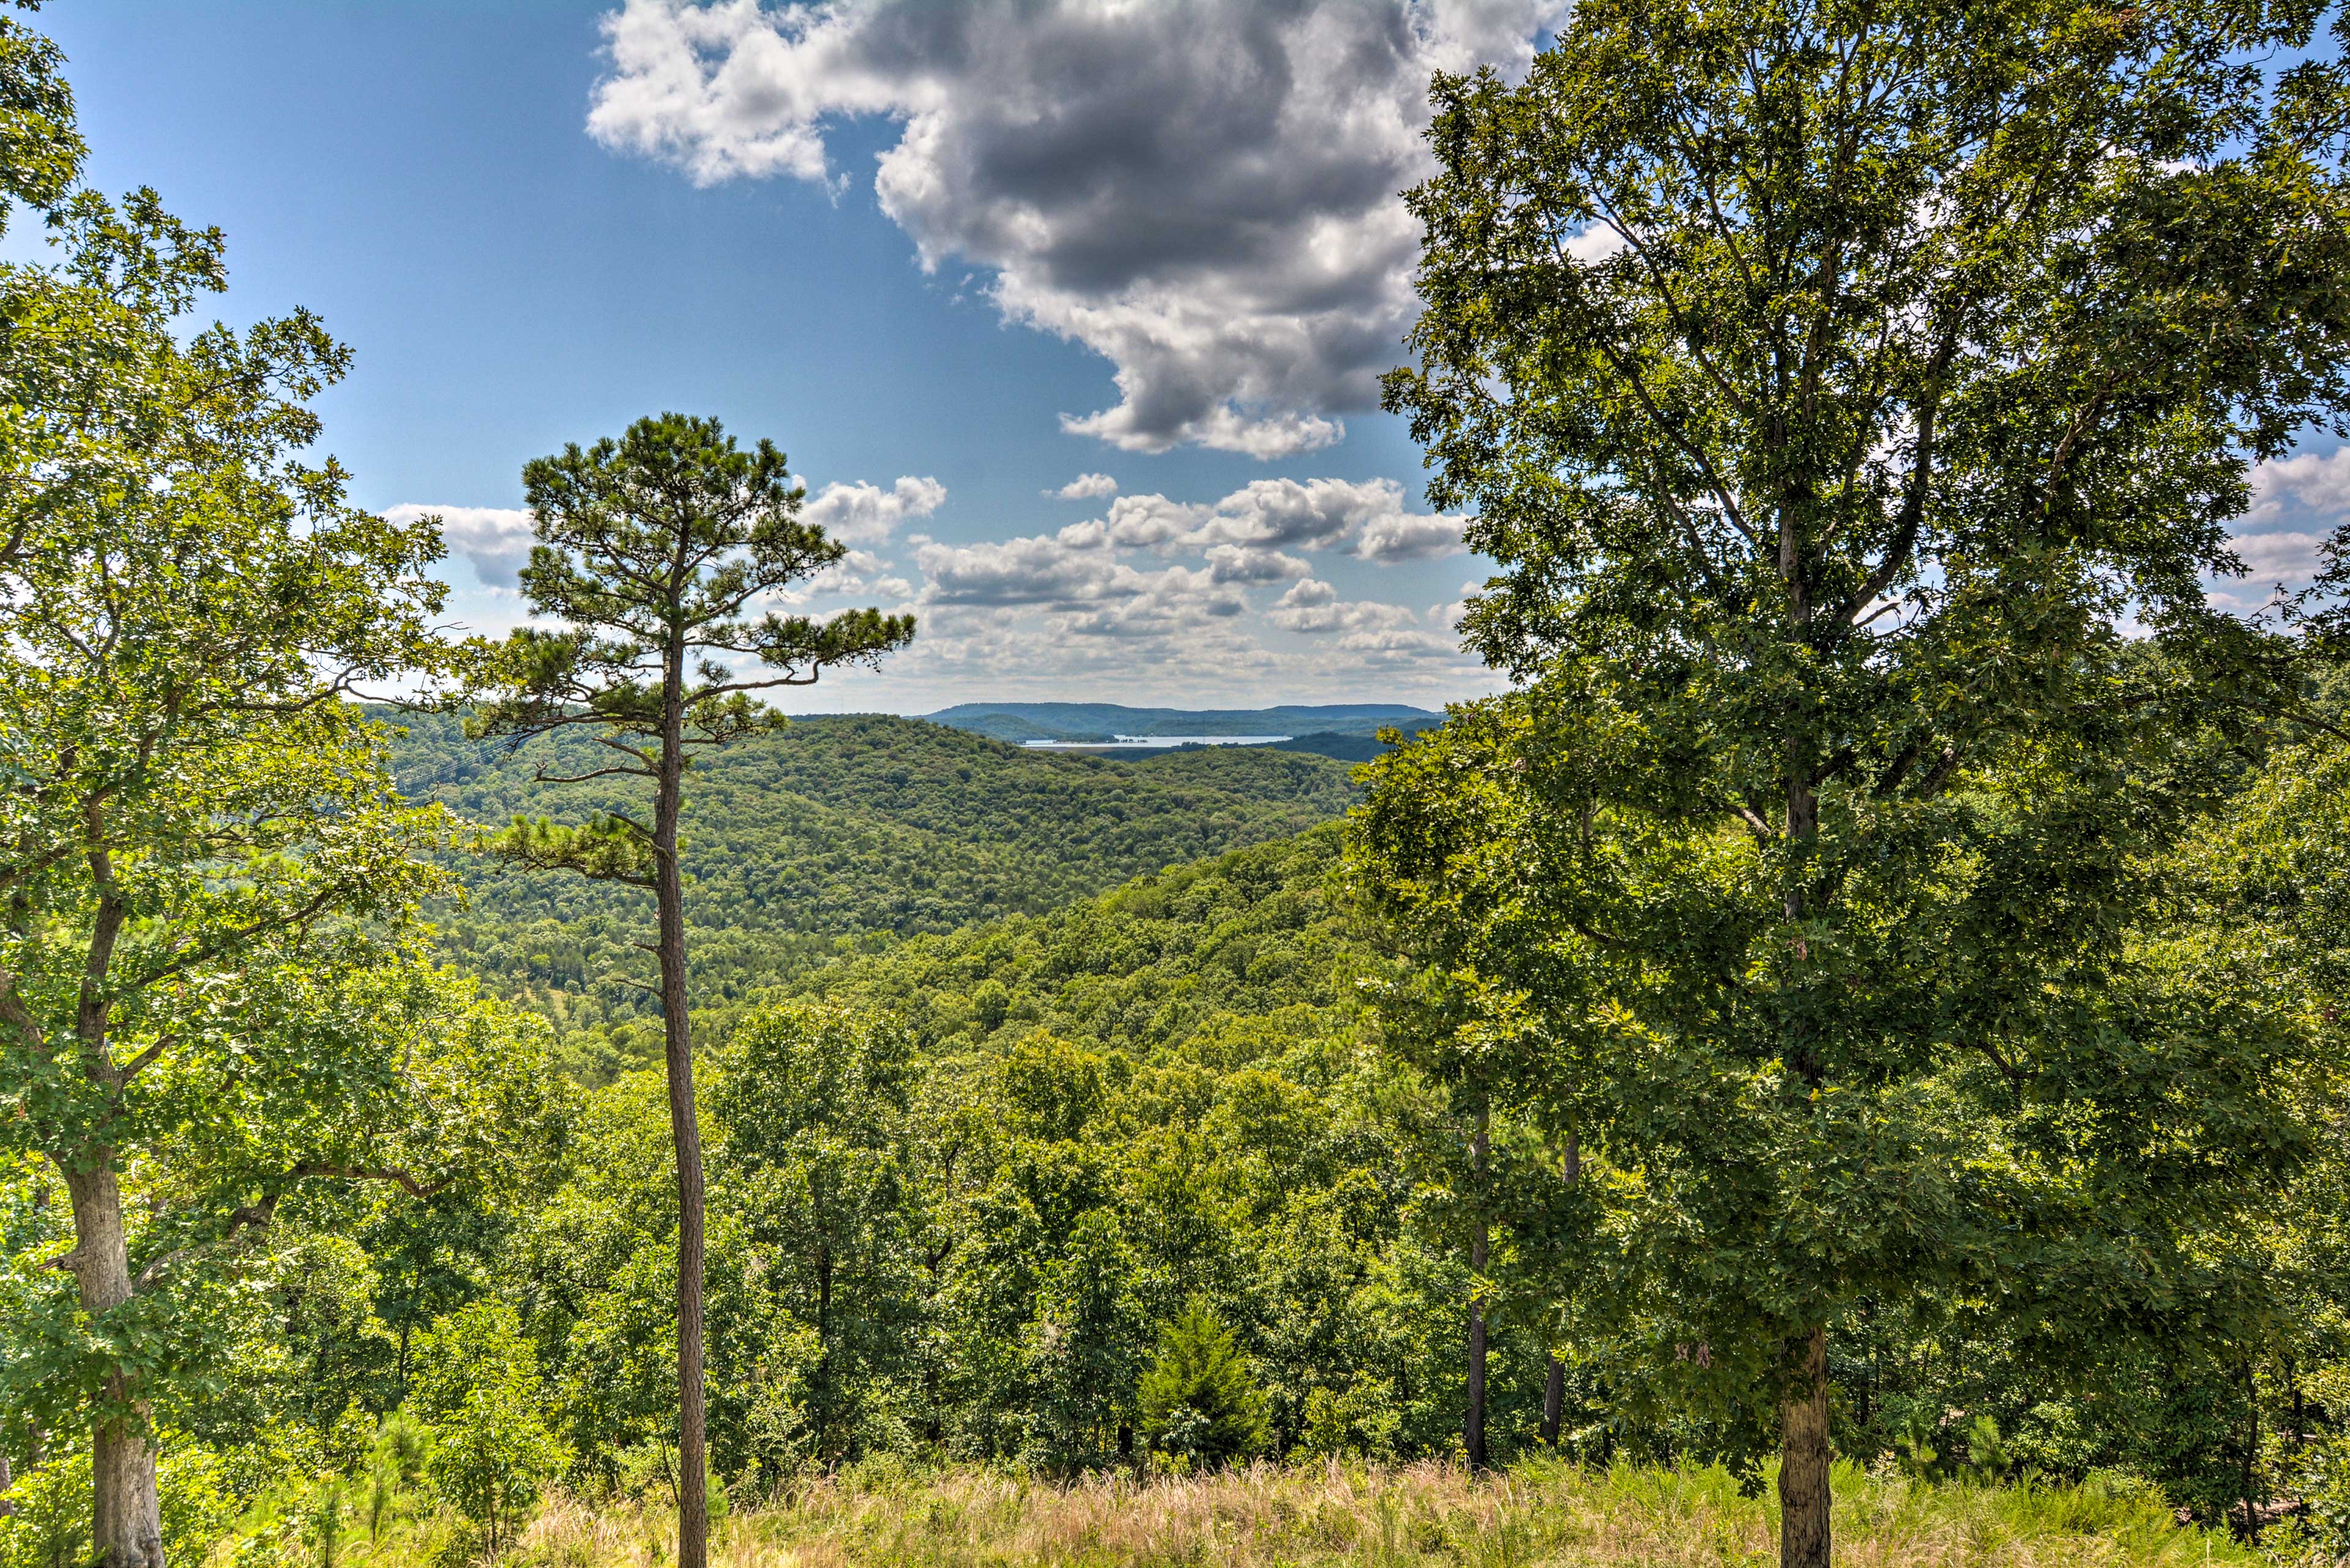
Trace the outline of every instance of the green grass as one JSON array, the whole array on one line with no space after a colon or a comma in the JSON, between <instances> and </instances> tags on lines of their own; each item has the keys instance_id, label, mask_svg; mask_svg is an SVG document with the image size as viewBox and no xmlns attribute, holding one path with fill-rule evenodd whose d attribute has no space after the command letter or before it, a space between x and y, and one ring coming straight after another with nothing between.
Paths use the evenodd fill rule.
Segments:
<instances>
[{"instance_id":1,"label":"green grass","mask_svg":"<svg viewBox=\"0 0 2350 1568\"><path fill-rule=\"evenodd\" d=\"M1352 1464L1268 1466L1200 1479L1097 1479L1068 1484L968 1467L922 1472L886 1460L802 1482L757 1505L739 1505L719 1527L712 1568L1173 1568L1180 1563L1267 1568L1458 1564L1469 1568L1773 1565L1777 1516L1769 1491L1750 1498L1721 1469L1589 1471L1540 1463L1480 1478L1443 1464L1387 1469ZM1933 1485L1842 1466L1836 1473L1836 1561L1852 1568L2144 1568L2259 1563L2258 1555L2220 1535L2177 1526L2158 1492L2124 1485ZM502 1561L515 1568L656 1568L675 1559L666 1511L627 1501L598 1506L558 1497L548 1503ZM412 1521L374 1549L357 1542L341 1557L342 1568L420 1568L452 1556L452 1526L443 1518Z\"/></svg>"}]
</instances>

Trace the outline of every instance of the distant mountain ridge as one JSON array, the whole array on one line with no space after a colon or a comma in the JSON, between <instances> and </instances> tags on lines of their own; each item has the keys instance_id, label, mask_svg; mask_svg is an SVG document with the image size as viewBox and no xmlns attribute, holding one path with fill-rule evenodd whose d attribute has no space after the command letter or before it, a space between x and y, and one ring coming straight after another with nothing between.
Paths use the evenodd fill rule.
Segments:
<instances>
[{"instance_id":1,"label":"distant mountain ridge","mask_svg":"<svg viewBox=\"0 0 2350 1568\"><path fill-rule=\"evenodd\" d=\"M1192 710L1071 702L967 702L921 716L931 722L1005 741L1106 742L1116 736L1337 735L1369 737L1385 725L1408 730L1442 723L1442 713L1412 706L1389 703L1279 706L1251 710Z\"/></svg>"}]
</instances>

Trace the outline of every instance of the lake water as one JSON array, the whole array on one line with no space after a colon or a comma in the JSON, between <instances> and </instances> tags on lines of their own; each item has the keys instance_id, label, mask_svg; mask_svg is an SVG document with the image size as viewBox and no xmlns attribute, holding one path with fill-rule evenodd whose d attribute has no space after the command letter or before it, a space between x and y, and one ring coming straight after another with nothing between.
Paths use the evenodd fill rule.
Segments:
<instances>
[{"instance_id":1,"label":"lake water","mask_svg":"<svg viewBox=\"0 0 2350 1568\"><path fill-rule=\"evenodd\" d=\"M1291 739L1288 735L1195 736L1138 736L1119 735L1107 742L1023 741L1023 748L1042 751L1142 751L1172 749L1189 745L1227 746L1268 744Z\"/></svg>"}]
</instances>

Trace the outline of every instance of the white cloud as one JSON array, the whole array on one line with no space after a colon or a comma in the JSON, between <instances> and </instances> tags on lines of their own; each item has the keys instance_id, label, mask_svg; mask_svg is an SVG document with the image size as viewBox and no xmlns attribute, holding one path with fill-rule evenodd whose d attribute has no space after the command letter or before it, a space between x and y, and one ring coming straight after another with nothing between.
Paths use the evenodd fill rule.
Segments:
<instances>
[{"instance_id":1,"label":"white cloud","mask_svg":"<svg viewBox=\"0 0 2350 1568\"><path fill-rule=\"evenodd\" d=\"M787 603L799 604L825 596L865 593L876 586L876 580L890 565L868 551L851 549L843 558L795 585L783 597Z\"/></svg>"},{"instance_id":2,"label":"white cloud","mask_svg":"<svg viewBox=\"0 0 2350 1568\"><path fill-rule=\"evenodd\" d=\"M1451 602L1431 607L1426 618L1442 630L1457 633L1474 598L1484 591L1485 586L1482 582L1464 582L1461 586L1459 598Z\"/></svg>"},{"instance_id":3,"label":"white cloud","mask_svg":"<svg viewBox=\"0 0 2350 1568\"><path fill-rule=\"evenodd\" d=\"M1047 493L1066 500L1081 500L1098 499L1115 495L1119 488L1116 479L1106 473L1087 472L1056 490Z\"/></svg>"},{"instance_id":4,"label":"white cloud","mask_svg":"<svg viewBox=\"0 0 2350 1568\"><path fill-rule=\"evenodd\" d=\"M1095 602L1121 591L1133 592L1142 575L1115 560L1096 539L1071 529L1072 537L1039 535L962 546L931 542L919 546L916 560L928 582L921 596L925 602L993 606L1040 605L1075 607Z\"/></svg>"},{"instance_id":5,"label":"white cloud","mask_svg":"<svg viewBox=\"0 0 2350 1568\"><path fill-rule=\"evenodd\" d=\"M1191 443L1270 458L1315 449L1344 435L1338 414L1376 406L1376 374L1396 362L1416 304L1409 282L1419 236L1397 195L1432 167L1423 141L1430 73L1491 63L1522 73L1537 30L1565 12L1559 0L846 0L764 10L754 0L629 0L604 20L612 69L597 86L588 128L604 145L673 163L697 182L783 175L845 188L824 143L827 125L846 117L888 115L902 129L875 171L880 206L910 237L926 269L957 259L993 273L992 298L1003 317L1082 344L1110 360L1120 400L1111 408L1064 418L1066 428L1136 452Z\"/></svg>"},{"instance_id":6,"label":"white cloud","mask_svg":"<svg viewBox=\"0 0 2350 1568\"><path fill-rule=\"evenodd\" d=\"M1218 582L1269 582L1303 574L1311 569L1307 562L1275 550L1232 545L1215 545L1204 551L1213 579Z\"/></svg>"},{"instance_id":7,"label":"white cloud","mask_svg":"<svg viewBox=\"0 0 2350 1568\"><path fill-rule=\"evenodd\" d=\"M2255 525L2282 518L2289 508L2338 516L2350 511L2350 446L2324 454L2303 453L2258 465L2252 473L2255 503L2245 521Z\"/></svg>"},{"instance_id":8,"label":"white cloud","mask_svg":"<svg viewBox=\"0 0 2350 1568\"><path fill-rule=\"evenodd\" d=\"M931 514L947 499L947 489L934 478L899 476L889 491L867 482L830 483L804 503L802 519L819 525L834 538L847 544L876 543L888 538L901 520Z\"/></svg>"},{"instance_id":9,"label":"white cloud","mask_svg":"<svg viewBox=\"0 0 2350 1568\"><path fill-rule=\"evenodd\" d=\"M1575 260L1589 265L1607 260L1625 249L1626 242L1621 232L1609 223L1595 223L1587 225L1566 242L1565 250Z\"/></svg>"},{"instance_id":10,"label":"white cloud","mask_svg":"<svg viewBox=\"0 0 2350 1568\"><path fill-rule=\"evenodd\" d=\"M2323 535L2309 532L2289 531L2237 536L2230 541L2231 551L2246 565L2251 578L2262 583L2305 582L2320 570Z\"/></svg>"},{"instance_id":11,"label":"white cloud","mask_svg":"<svg viewBox=\"0 0 2350 1568\"><path fill-rule=\"evenodd\" d=\"M2251 615L2272 607L2280 586L2289 593L2309 584L2324 566L2323 546L2334 531L2350 523L2350 446L2325 453L2303 453L2257 465L2252 473L2253 504L2238 524L2242 530L2230 540L2230 548L2247 568L2244 577L2207 583L2207 596L2219 607Z\"/></svg>"},{"instance_id":12,"label":"white cloud","mask_svg":"<svg viewBox=\"0 0 2350 1568\"><path fill-rule=\"evenodd\" d=\"M1399 511L1377 516L1365 524L1355 552L1366 559L1381 562L1432 557L1459 553L1464 548L1462 538L1463 519L1456 516L1415 514Z\"/></svg>"},{"instance_id":13,"label":"white cloud","mask_svg":"<svg viewBox=\"0 0 2350 1568\"><path fill-rule=\"evenodd\" d=\"M1406 607L1376 601L1341 601L1332 585L1316 579L1302 578L1266 612L1265 620L1278 628L1300 633L1386 633L1410 627L1418 618Z\"/></svg>"},{"instance_id":14,"label":"white cloud","mask_svg":"<svg viewBox=\"0 0 2350 1568\"><path fill-rule=\"evenodd\" d=\"M1400 485L1386 478L1357 483L1323 478L1305 481L1272 479L1253 482L1207 507L1187 509L1196 524L1187 532L1164 536L1194 546L1225 544L1263 548L1343 549L1364 558L1382 562L1459 553L1461 548L1462 518L1408 513ZM1164 500L1158 497L1127 497L1123 504Z\"/></svg>"},{"instance_id":15,"label":"white cloud","mask_svg":"<svg viewBox=\"0 0 2350 1568\"><path fill-rule=\"evenodd\" d=\"M1211 513L1210 507L1175 503L1158 493L1119 497L1107 511L1107 525L1111 537L1119 545L1133 547L1166 546L1187 538Z\"/></svg>"},{"instance_id":16,"label":"white cloud","mask_svg":"<svg viewBox=\"0 0 2350 1568\"><path fill-rule=\"evenodd\" d=\"M410 503L386 508L381 515L396 524L407 525L428 514L437 514L442 519L442 535L451 551L467 560L483 584L491 588L513 587L535 542L531 514L525 509L436 505Z\"/></svg>"}]
</instances>

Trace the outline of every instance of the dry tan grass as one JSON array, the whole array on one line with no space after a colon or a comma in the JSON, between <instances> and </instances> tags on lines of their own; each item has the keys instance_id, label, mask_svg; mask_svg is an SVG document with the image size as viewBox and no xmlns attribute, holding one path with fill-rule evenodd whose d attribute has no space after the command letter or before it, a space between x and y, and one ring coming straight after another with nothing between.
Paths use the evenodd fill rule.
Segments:
<instances>
[{"instance_id":1,"label":"dry tan grass","mask_svg":"<svg viewBox=\"0 0 2350 1568\"><path fill-rule=\"evenodd\" d=\"M723 1521L712 1554L714 1568L1172 1568L1179 1564L1232 1564L1238 1568L1461 1564L1478 1568L1718 1568L1775 1563L1775 1517L1767 1498L1745 1499L1721 1471L1579 1470L1539 1466L1479 1479L1440 1464L1390 1469L1333 1465L1252 1469L1191 1480L1092 1479L1066 1485L970 1468L920 1474L878 1466L811 1480ZM1837 1558L1853 1568L2154 1568L2258 1561L2223 1538L2174 1528L2158 1500L2099 1488L1936 1488L1848 1470L1838 1472ZM673 1561L673 1532L660 1511L629 1503L595 1507L559 1498L546 1508L505 1561L513 1568L661 1568Z\"/></svg>"}]
</instances>

